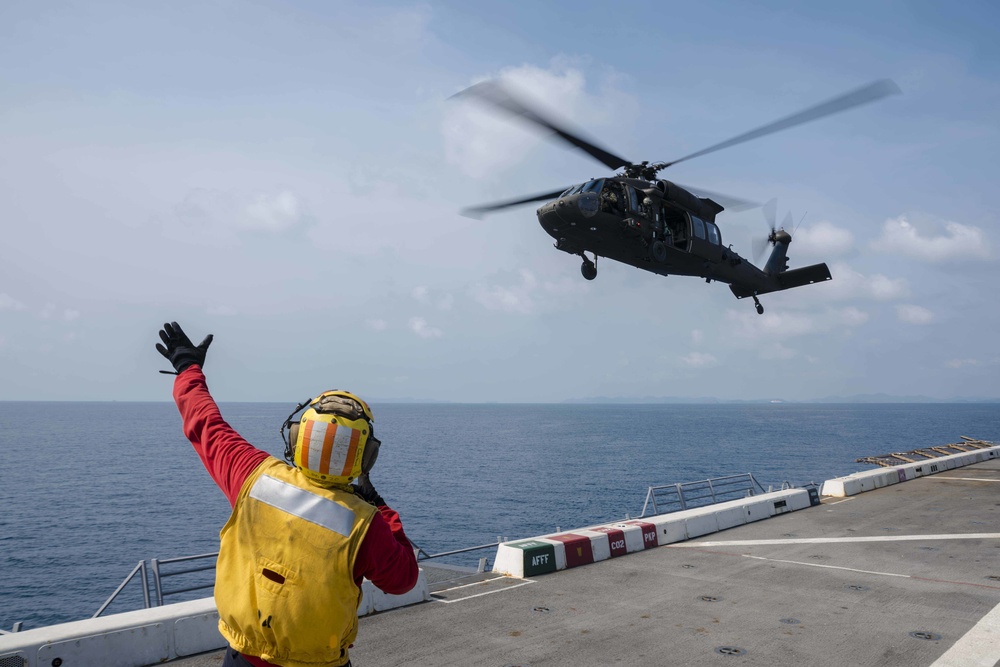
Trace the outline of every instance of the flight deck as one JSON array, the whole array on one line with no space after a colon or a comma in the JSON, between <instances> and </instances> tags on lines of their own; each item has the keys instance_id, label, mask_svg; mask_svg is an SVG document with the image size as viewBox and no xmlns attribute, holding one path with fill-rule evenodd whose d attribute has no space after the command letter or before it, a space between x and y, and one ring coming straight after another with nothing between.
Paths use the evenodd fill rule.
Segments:
<instances>
[{"instance_id":1,"label":"flight deck","mask_svg":"<svg viewBox=\"0 0 1000 667\"><path fill-rule=\"evenodd\" d=\"M354 667L404 665L473 665L538 667L545 665L892 665L950 667L1000 665L1000 451L993 450L988 459L947 470L937 463L932 474L872 488L872 480L905 476L893 467L869 472L823 484L832 493L800 509L716 532L544 574L523 576L423 564L424 602L364 616L351 655ZM193 638L213 635L211 598L197 616L149 618L140 626L107 634L152 646L159 625L176 624L170 645L175 655L194 652ZM49 642L24 653L31 667L60 646L69 656L81 641ZM221 650L168 661L180 667L207 667L221 664ZM192 601L131 614L167 613L169 607L201 604ZM0 645L17 639L17 634L0 637ZM98 664L65 660L60 664Z\"/></svg>"}]
</instances>

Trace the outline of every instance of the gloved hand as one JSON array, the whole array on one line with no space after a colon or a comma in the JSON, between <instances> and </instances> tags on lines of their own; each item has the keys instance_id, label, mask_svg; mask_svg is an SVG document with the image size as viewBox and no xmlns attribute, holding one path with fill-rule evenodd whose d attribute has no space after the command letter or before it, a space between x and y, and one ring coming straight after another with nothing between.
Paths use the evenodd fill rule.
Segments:
<instances>
[{"instance_id":1,"label":"gloved hand","mask_svg":"<svg viewBox=\"0 0 1000 667\"><path fill-rule=\"evenodd\" d=\"M368 474L363 474L358 477L356 486L354 484L354 492L365 501L377 507L386 506L384 499L378 493L370 481Z\"/></svg>"},{"instance_id":2,"label":"gloved hand","mask_svg":"<svg viewBox=\"0 0 1000 667\"><path fill-rule=\"evenodd\" d=\"M159 336L163 344L156 344L157 351L170 361L177 374L194 364L204 367L206 352L214 337L211 333L196 347L177 323L173 322L164 324Z\"/></svg>"}]
</instances>

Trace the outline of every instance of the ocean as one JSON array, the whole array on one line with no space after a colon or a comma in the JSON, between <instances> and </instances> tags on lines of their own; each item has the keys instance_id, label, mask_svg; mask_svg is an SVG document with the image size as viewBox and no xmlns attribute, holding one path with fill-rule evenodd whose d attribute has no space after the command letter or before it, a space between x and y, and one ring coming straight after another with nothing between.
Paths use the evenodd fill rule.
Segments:
<instances>
[{"instance_id":1,"label":"ocean","mask_svg":"<svg viewBox=\"0 0 1000 667\"><path fill-rule=\"evenodd\" d=\"M781 404L647 405L374 404L376 431L383 443L372 481L391 507L399 511L409 538L430 554L497 541L498 536L514 539L639 515L648 487L750 472L763 486L816 482L873 467L855 462L856 458L959 441L961 435L1000 442L1000 404ZM229 505L182 434L179 415L173 403L60 403L0 402L0 436L6 472L0 490L0 628L8 630L18 621L27 629L90 617L140 560L173 558L217 551L219 530L228 518ZM250 442L281 458L283 448L278 429L293 404L222 403L223 416ZM106 614L142 607L138 581L133 581ZM485 550L451 560L468 566L496 551ZM212 594L208 590L172 596L168 603Z\"/></svg>"}]
</instances>

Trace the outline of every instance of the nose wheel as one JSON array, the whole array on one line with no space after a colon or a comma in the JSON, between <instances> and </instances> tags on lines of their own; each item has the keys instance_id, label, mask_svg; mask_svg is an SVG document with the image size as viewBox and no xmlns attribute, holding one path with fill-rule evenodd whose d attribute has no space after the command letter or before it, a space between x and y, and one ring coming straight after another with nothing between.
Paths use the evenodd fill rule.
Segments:
<instances>
[{"instance_id":1,"label":"nose wheel","mask_svg":"<svg viewBox=\"0 0 1000 667\"><path fill-rule=\"evenodd\" d=\"M581 267L581 273L584 278L589 281L595 279L597 275L596 258L597 258L596 254L593 261L589 259L586 255L581 253L583 260Z\"/></svg>"},{"instance_id":2,"label":"nose wheel","mask_svg":"<svg viewBox=\"0 0 1000 667\"><path fill-rule=\"evenodd\" d=\"M764 310L763 306L762 306L757 297L758 296L753 296L753 302L754 300L756 310L759 315L763 314Z\"/></svg>"}]
</instances>

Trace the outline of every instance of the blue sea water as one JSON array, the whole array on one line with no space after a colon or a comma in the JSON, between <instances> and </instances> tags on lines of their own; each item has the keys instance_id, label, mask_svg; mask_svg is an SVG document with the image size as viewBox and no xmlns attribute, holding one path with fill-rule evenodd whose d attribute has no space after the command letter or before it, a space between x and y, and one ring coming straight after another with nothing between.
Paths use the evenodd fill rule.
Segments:
<instances>
[{"instance_id":1,"label":"blue sea water","mask_svg":"<svg viewBox=\"0 0 1000 667\"><path fill-rule=\"evenodd\" d=\"M871 467L853 462L860 457L954 442L962 435L1000 442L1000 404L505 405L375 404L376 430L384 444L372 480L389 504L399 511L410 539L430 554L491 542L501 535L512 539L634 516L641 511L647 487L750 472L765 486L787 481L800 486ZM139 560L209 553L218 549L218 534L230 508L181 432L180 416L172 403L50 403L0 402L0 439L4 460L4 482L0 487L0 629L22 620L25 629L90 617ZM291 404L230 403L221 406L225 418L250 441L280 458L282 450L277 428L291 409ZM137 581L107 613L138 608L142 603ZM203 591L175 597L171 601L211 595ZM492 551L473 552L468 564Z\"/></svg>"}]
</instances>

